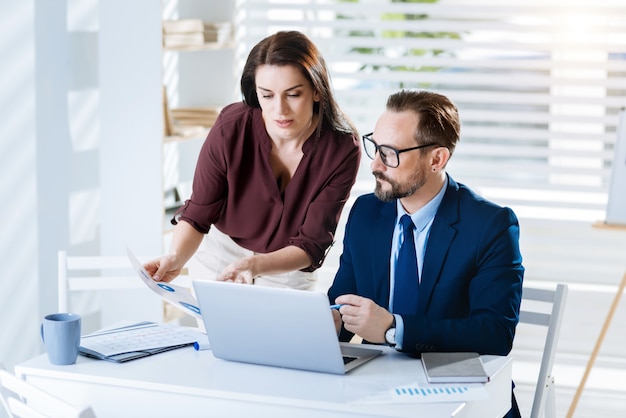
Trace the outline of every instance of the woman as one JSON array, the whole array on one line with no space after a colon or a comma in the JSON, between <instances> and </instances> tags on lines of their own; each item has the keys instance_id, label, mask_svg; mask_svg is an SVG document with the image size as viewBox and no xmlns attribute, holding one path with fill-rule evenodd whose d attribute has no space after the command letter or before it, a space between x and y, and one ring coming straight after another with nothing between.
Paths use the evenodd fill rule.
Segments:
<instances>
[{"instance_id":1,"label":"woman","mask_svg":"<svg viewBox=\"0 0 626 418\"><path fill-rule=\"evenodd\" d=\"M243 283L309 289L315 282L314 271L321 266L327 251L331 246L340 214L355 181L360 159L357 131L340 110L332 94L328 72L323 58L313 43L302 33L290 31L277 33L262 40L251 51L243 70L241 88L244 100L224 108L208 135L198 158L191 197L179 210L172 221L176 226L169 254L147 263L145 267L156 280L168 282L174 279L195 253L194 261L189 264L191 277Z\"/></svg>"}]
</instances>

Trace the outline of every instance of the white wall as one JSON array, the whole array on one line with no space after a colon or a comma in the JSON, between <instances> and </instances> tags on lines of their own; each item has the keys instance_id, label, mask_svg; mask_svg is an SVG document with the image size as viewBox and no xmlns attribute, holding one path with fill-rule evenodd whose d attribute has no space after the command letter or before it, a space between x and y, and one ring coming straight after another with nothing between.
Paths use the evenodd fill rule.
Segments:
<instances>
[{"instance_id":1,"label":"white wall","mask_svg":"<svg viewBox=\"0 0 626 418\"><path fill-rule=\"evenodd\" d=\"M0 281L3 290L0 294L0 316L3 320L0 326L0 361L10 368L17 360L27 358L38 352L36 337L24 338L24 329L29 328L36 332L39 317L38 296L39 287L37 266L38 256L37 182L36 178L37 152L37 141L35 129L35 1L0 1L0 24L4 34L0 39L0 54L3 63L0 67L0 179L0 252L0 263L2 270Z\"/></svg>"},{"instance_id":2,"label":"white wall","mask_svg":"<svg viewBox=\"0 0 626 418\"><path fill-rule=\"evenodd\" d=\"M0 211L0 257L3 291L0 295L0 317L5 319L0 327L0 360L7 368L42 351L39 335L39 324L42 316L56 310L57 251L64 248L71 254L123 255L127 244L139 255L159 255L162 251L161 143L162 139L160 2L141 0L130 2L119 0L37 0L16 2L0 1L0 22L3 32L0 42L0 116L0 165L1 169L0 198L3 202ZM147 290L127 300L116 294L105 297L114 306L102 317L103 322L134 315L148 320L161 317L161 301Z\"/></svg>"},{"instance_id":3,"label":"white wall","mask_svg":"<svg viewBox=\"0 0 626 418\"><path fill-rule=\"evenodd\" d=\"M162 150L163 124L161 65L161 4L152 0L130 1L120 0L99 1L99 74L101 129L100 175L101 195L101 254L124 255L126 244L138 255L160 255L163 251L163 228ZM104 303L116 302L116 310L103 314L103 324L123 319L157 319L161 318L161 301L147 289L143 291L103 295Z\"/></svg>"}]
</instances>

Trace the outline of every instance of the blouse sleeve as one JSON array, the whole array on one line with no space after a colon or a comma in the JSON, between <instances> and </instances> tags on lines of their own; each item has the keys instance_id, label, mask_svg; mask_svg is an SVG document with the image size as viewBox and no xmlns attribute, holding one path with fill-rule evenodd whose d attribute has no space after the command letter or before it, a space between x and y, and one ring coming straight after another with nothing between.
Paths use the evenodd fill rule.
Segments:
<instances>
[{"instance_id":1,"label":"blouse sleeve","mask_svg":"<svg viewBox=\"0 0 626 418\"><path fill-rule=\"evenodd\" d=\"M328 155L318 155L319 164L312 169L323 170L330 167L332 171L328 177L325 185L316 196L311 199L307 210L305 219L297 235L289 239L289 244L294 245L304 250L310 258L312 265L303 271L313 271L321 266L326 255L334 242L335 233L343 208L349 197L351 189L355 182L360 163L360 149L357 141L353 136L351 144L350 137L340 138L350 145L342 147L339 155L335 154L338 150L329 150Z\"/></svg>"},{"instance_id":2,"label":"blouse sleeve","mask_svg":"<svg viewBox=\"0 0 626 418\"><path fill-rule=\"evenodd\" d=\"M218 220L227 196L226 165L224 150L225 135L223 128L223 111L209 132L206 139L201 148L197 162L192 185L192 195L176 213L171 222L175 225L180 219L188 222L198 231L206 234L214 223Z\"/></svg>"}]
</instances>

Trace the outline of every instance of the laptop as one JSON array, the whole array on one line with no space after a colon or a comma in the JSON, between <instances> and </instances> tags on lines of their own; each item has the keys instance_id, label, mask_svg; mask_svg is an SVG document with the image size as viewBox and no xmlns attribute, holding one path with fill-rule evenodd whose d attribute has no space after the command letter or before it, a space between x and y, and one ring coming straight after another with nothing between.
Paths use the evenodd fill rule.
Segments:
<instances>
[{"instance_id":1,"label":"laptop","mask_svg":"<svg viewBox=\"0 0 626 418\"><path fill-rule=\"evenodd\" d=\"M337 374L343 374L363 364L381 354L382 350L357 344L339 343L337 336L328 299L324 293L300 290L249 285L224 282L194 280L193 284L198 300L202 317L213 355L220 359L271 366Z\"/></svg>"}]
</instances>

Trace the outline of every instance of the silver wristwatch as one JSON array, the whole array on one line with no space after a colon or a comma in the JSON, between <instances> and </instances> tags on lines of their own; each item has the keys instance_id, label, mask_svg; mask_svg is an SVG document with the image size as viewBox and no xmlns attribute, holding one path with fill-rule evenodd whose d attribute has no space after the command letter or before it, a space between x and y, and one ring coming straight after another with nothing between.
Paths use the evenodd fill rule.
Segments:
<instances>
[{"instance_id":1,"label":"silver wristwatch","mask_svg":"<svg viewBox=\"0 0 626 418\"><path fill-rule=\"evenodd\" d=\"M395 315L392 323L390 327L385 333L385 339L387 344L391 347L395 347L396 345L396 340L395 336L396 332L396 324Z\"/></svg>"}]
</instances>

